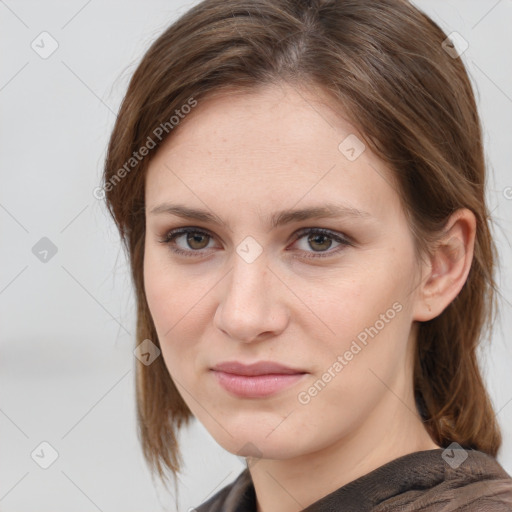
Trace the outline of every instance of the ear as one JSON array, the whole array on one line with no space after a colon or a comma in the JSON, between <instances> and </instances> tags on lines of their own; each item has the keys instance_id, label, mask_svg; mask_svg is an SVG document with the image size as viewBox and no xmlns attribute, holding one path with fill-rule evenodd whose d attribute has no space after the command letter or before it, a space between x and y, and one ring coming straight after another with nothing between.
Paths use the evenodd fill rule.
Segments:
<instances>
[{"instance_id":1,"label":"ear","mask_svg":"<svg viewBox=\"0 0 512 512\"><path fill-rule=\"evenodd\" d=\"M429 262L423 266L423 276L414 310L414 320L427 321L439 316L450 303L456 298L466 281L472 263L476 230L476 218L471 210L464 208L456 211L451 215L445 227L443 237L437 242Z\"/></svg>"}]
</instances>

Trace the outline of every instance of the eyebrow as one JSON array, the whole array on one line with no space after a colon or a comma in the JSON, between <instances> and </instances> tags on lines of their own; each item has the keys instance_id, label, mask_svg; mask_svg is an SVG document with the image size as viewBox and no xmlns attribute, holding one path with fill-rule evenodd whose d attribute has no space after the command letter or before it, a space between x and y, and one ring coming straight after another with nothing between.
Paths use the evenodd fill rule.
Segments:
<instances>
[{"instance_id":1,"label":"eyebrow","mask_svg":"<svg viewBox=\"0 0 512 512\"><path fill-rule=\"evenodd\" d=\"M291 223L310 219L329 218L341 218L345 217L354 218L370 218L371 214L367 212L351 207L335 204L323 204L323 205L299 209L287 209L275 212L270 216L269 223L273 229ZM150 209L150 214L154 215L159 214L165 214L174 215L182 218L208 222L219 225L227 225L217 215L206 210L192 208L181 205L176 205L168 203L163 203Z\"/></svg>"}]
</instances>

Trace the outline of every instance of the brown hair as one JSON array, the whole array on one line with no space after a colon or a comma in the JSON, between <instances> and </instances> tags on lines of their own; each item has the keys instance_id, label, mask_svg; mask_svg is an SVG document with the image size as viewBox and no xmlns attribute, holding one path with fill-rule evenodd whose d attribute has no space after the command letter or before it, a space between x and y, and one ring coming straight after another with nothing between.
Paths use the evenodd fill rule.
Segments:
<instances>
[{"instance_id":1,"label":"brown hair","mask_svg":"<svg viewBox=\"0 0 512 512\"><path fill-rule=\"evenodd\" d=\"M137 345L147 338L159 344L142 285L145 231L144 182L147 166L166 136L173 135L168 120L187 104L228 88L249 92L260 86L286 82L293 85L320 87L342 110L344 117L359 129L365 142L393 171L419 254L427 254L451 213L466 206L476 215L477 229L472 265L467 280L455 300L437 317L419 325L415 356L414 386L418 408L431 438L443 448L452 442L496 456L501 444L500 430L478 366L477 348L485 328L491 327L496 307L494 272L496 252L490 229L490 218L485 200L485 170L481 126L471 85L462 60L449 54L442 43L448 37L436 23L406 0L318 0L204 0L180 17L152 44L133 75L112 133L105 162L104 181L107 205L128 251L137 304ZM137 407L139 435L147 462L164 480L166 467L176 476L182 462L176 434L192 415L167 372L162 356L148 366L137 362ZM151 139L155 149L126 169L126 162Z\"/></svg>"}]
</instances>

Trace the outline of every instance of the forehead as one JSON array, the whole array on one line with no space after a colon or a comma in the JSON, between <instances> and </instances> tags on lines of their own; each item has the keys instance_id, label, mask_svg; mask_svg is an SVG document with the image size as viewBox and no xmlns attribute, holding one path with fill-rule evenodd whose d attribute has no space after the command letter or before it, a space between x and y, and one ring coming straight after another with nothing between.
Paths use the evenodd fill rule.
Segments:
<instances>
[{"instance_id":1,"label":"forehead","mask_svg":"<svg viewBox=\"0 0 512 512\"><path fill-rule=\"evenodd\" d=\"M356 128L334 111L327 97L316 90L309 91L286 85L264 87L250 93L219 94L201 101L166 140L150 163L146 179L146 202L153 205L157 202L185 196L199 206L201 198L207 198L217 203L226 200L257 204L260 208L270 203L287 206L300 200L305 207L307 201L327 197L363 209L371 209L378 216L390 202L398 199L391 173L383 164L363 143Z\"/></svg>"},{"instance_id":2,"label":"forehead","mask_svg":"<svg viewBox=\"0 0 512 512\"><path fill-rule=\"evenodd\" d=\"M279 157L279 160L298 155L317 157L316 153L321 149L330 149L329 153L337 159L339 153L338 146L340 135L357 132L355 128L335 113L328 98L318 89L299 89L287 84L262 86L250 92L232 91L222 91L199 101L197 106L180 124L164 143L162 149L175 153L205 153L214 158L228 156L233 159L247 159L255 156L269 160ZM310 143L314 142L323 144L316 150Z\"/></svg>"}]
</instances>

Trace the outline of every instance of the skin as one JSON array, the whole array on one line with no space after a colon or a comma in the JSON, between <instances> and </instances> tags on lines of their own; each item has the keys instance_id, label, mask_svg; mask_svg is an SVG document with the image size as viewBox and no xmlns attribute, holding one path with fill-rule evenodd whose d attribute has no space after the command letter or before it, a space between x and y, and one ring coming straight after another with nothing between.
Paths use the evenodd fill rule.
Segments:
<instances>
[{"instance_id":1,"label":"skin","mask_svg":"<svg viewBox=\"0 0 512 512\"><path fill-rule=\"evenodd\" d=\"M433 319L456 297L467 277L473 253L475 218L468 209L455 212L434 255L425 261L416 259L413 240L390 170L367 148L352 162L337 147L355 128L335 113L318 89L299 90L286 84L269 86L248 94L217 95L202 101L179 125L151 161L146 178L146 226L144 280L148 303L157 331L165 364L190 410L224 449L248 457L260 512L296 512L347 483L400 456L417 451L439 448L427 434L414 403L412 373L417 321ZM268 398L236 398L220 386L209 368L227 359L249 363L260 360L274 361L309 372L298 382ZM272 229L267 218L280 209L326 205L348 205L368 213L368 217L344 217L301 220ZM336 359L350 349L353 340L397 303L402 307L339 372L331 370ZM181 218L167 213L150 213L163 202L208 210L222 219L223 224ZM205 230L212 235L187 242L186 234L175 239L175 246L196 255L177 255L161 241L170 230L187 226ZM332 238L293 236L300 228L323 228L349 238L353 245L342 246ZM250 264L235 250L250 235L263 250ZM330 369L335 376L306 404L297 399Z\"/></svg>"}]
</instances>

